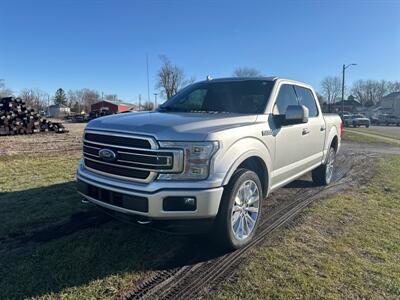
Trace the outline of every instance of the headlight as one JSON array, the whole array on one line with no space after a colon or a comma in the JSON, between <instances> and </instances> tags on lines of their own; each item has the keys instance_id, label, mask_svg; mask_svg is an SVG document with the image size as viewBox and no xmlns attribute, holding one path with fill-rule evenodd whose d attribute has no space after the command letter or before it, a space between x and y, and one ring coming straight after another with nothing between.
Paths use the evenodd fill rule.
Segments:
<instances>
[{"instance_id":1,"label":"headlight","mask_svg":"<svg viewBox=\"0 0 400 300\"><path fill-rule=\"evenodd\" d=\"M219 148L219 144L216 140L211 142L159 142L161 148L166 148L183 149L184 153L184 169L182 173L176 174L168 173L164 173L159 175L158 179L163 180L204 180L209 176L210 166L211 159L213 155Z\"/></svg>"}]
</instances>

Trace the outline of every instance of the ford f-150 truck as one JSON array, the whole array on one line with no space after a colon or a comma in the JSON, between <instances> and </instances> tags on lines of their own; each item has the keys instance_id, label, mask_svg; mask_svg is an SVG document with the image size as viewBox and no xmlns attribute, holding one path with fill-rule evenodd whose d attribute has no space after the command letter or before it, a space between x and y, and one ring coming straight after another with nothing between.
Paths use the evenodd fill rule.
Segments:
<instances>
[{"instance_id":1,"label":"ford f-150 truck","mask_svg":"<svg viewBox=\"0 0 400 300\"><path fill-rule=\"evenodd\" d=\"M78 191L86 200L106 209L114 214L134 216L141 224L160 221L164 224L182 221L195 223L203 220L212 225L211 233L227 247L234 249L244 246L252 239L261 218L261 205L269 193L310 171L314 182L320 185L329 185L333 177L335 156L340 147L343 126L339 115L323 115L312 86L296 81L273 77L255 78L230 78L212 79L192 84L183 89L153 112L128 113L103 117L91 121L85 129L83 140L83 157L77 171Z\"/></svg>"}]
</instances>

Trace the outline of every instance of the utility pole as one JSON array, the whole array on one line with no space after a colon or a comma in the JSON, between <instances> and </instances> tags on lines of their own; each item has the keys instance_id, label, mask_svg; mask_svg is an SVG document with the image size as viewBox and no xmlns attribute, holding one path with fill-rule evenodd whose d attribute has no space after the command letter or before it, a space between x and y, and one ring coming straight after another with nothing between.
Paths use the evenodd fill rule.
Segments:
<instances>
[{"instance_id":1,"label":"utility pole","mask_svg":"<svg viewBox=\"0 0 400 300\"><path fill-rule=\"evenodd\" d=\"M345 71L346 67L344 63L343 65L342 70L342 93L341 97L342 105L342 116L344 113L344 92L345 76Z\"/></svg>"},{"instance_id":2,"label":"utility pole","mask_svg":"<svg viewBox=\"0 0 400 300\"><path fill-rule=\"evenodd\" d=\"M342 107L342 116L344 113L344 94L345 78L345 70L351 66L355 66L358 64L353 63L352 64L348 64L347 66L344 64L343 63L342 70L342 93L341 97Z\"/></svg>"},{"instance_id":3,"label":"utility pole","mask_svg":"<svg viewBox=\"0 0 400 300\"><path fill-rule=\"evenodd\" d=\"M157 106L157 93L154 93L155 99L155 103L154 107L156 110Z\"/></svg>"},{"instance_id":4,"label":"utility pole","mask_svg":"<svg viewBox=\"0 0 400 300\"><path fill-rule=\"evenodd\" d=\"M139 109L137 110L141 111L141 94L139 94Z\"/></svg>"},{"instance_id":5,"label":"utility pole","mask_svg":"<svg viewBox=\"0 0 400 300\"><path fill-rule=\"evenodd\" d=\"M147 82L148 96L148 100L146 100L150 102L151 101L150 98L149 80L149 64L148 59L148 55L146 52L146 59L147 75Z\"/></svg>"}]
</instances>

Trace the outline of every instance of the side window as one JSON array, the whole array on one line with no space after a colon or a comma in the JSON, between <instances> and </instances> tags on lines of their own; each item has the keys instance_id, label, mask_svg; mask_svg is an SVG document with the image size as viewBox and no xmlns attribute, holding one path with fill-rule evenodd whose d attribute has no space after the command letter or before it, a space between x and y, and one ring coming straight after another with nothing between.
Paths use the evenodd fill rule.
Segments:
<instances>
[{"instance_id":1,"label":"side window","mask_svg":"<svg viewBox=\"0 0 400 300\"><path fill-rule=\"evenodd\" d=\"M298 97L299 103L307 107L309 111L309 117L314 117L318 116L318 111L315 99L310 89L302 87L296 86L295 87L296 93Z\"/></svg>"},{"instance_id":2,"label":"side window","mask_svg":"<svg viewBox=\"0 0 400 300\"><path fill-rule=\"evenodd\" d=\"M281 85L273 110L273 114L276 115L285 115L286 113L287 107L290 105L298 105L298 103L296 95L294 89L292 85L284 84L285 85Z\"/></svg>"}]
</instances>

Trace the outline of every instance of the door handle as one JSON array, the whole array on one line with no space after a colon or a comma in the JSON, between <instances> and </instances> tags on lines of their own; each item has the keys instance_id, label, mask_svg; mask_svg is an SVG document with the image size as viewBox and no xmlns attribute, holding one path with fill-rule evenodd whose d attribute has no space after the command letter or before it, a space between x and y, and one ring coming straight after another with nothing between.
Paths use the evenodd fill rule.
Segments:
<instances>
[{"instance_id":1,"label":"door handle","mask_svg":"<svg viewBox=\"0 0 400 300\"><path fill-rule=\"evenodd\" d=\"M306 128L305 127L302 131L302 135L306 135L310 133L310 129Z\"/></svg>"},{"instance_id":2,"label":"door handle","mask_svg":"<svg viewBox=\"0 0 400 300\"><path fill-rule=\"evenodd\" d=\"M323 126L321 126L320 130L321 132L326 130L327 129Z\"/></svg>"}]
</instances>

